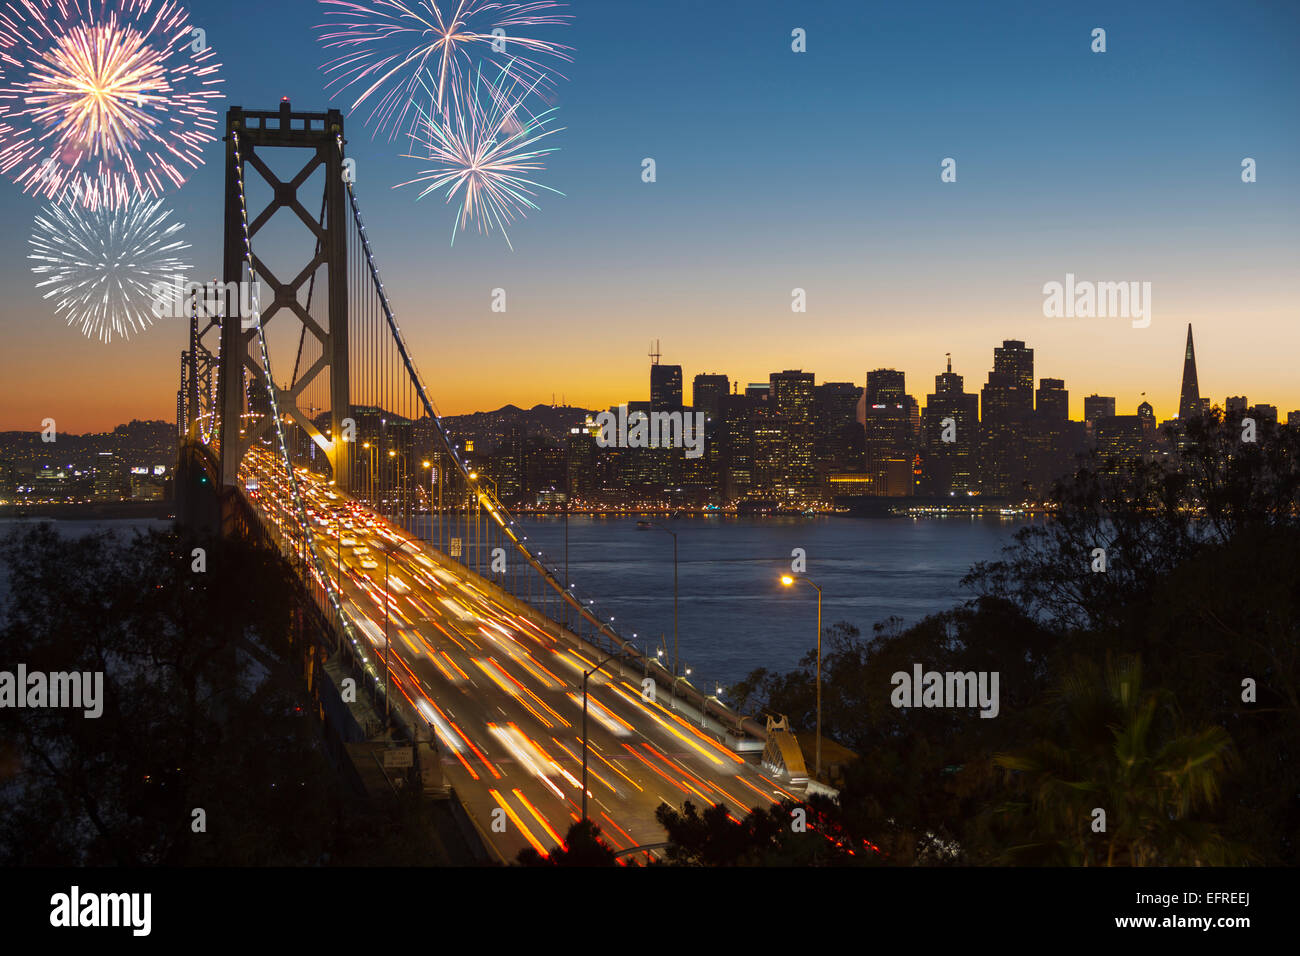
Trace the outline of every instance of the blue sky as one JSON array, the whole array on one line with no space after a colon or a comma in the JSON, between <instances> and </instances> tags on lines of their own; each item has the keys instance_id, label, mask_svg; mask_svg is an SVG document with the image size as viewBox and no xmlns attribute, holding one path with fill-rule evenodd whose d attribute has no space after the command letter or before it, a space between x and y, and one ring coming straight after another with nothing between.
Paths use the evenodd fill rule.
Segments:
<instances>
[{"instance_id":1,"label":"blue sky","mask_svg":"<svg viewBox=\"0 0 1300 956\"><path fill-rule=\"evenodd\" d=\"M511 231L513 253L498 236L461 235L449 246L455 209L395 185L419 166L355 117L348 124L349 153L358 163L358 190L384 275L420 366L444 413L549 400L552 393L592 406L645 397L648 341L661 339L665 361L753 382L781 368L805 368L824 380L863 382L868 368L902 367L913 395L924 396L949 351L969 390L979 389L1000 340L1018 337L1037 349L1037 376L1064 377L1078 418L1085 393L1115 394L1125 412L1146 392L1161 417L1174 415L1186 322L1195 323L1202 389L1220 402L1229 393L1300 409L1300 385L1289 366L1300 350L1294 280L1300 241L1296 102L1300 87L1300 6L1288 3L805 3L741 0L579 3L571 25L537 32L576 48L558 86L558 134L541 181L561 191ZM1 315L12 346L0 360L0 427L32 427L57 411L75 431L144 415L168 417L184 331L164 323L127 342L91 343L58 321L35 292L25 255L36 201L0 182L0 213L4 218ZM327 58L311 26L325 20L318 2L195 0L190 9L223 63L227 106L272 107L286 94L302 110L329 106L321 67ZM1044 319L1041 287L1068 272L1090 279L1152 281L1154 323L1140 330L1119 319ZM219 269L223 151L213 143L205 166L172 198L202 273ZM957 159L957 183L938 181L943 157ZM1239 162L1256 158L1259 182L1242 184ZM505 315L489 311L491 289L510 293ZM793 287L807 289L808 313L789 311ZM1092 28L1107 29L1107 53L1090 52ZM641 182L642 158L656 159L658 182ZM790 33L807 30L807 53L792 53ZM85 387L78 397L51 386L70 378Z\"/></svg>"}]
</instances>

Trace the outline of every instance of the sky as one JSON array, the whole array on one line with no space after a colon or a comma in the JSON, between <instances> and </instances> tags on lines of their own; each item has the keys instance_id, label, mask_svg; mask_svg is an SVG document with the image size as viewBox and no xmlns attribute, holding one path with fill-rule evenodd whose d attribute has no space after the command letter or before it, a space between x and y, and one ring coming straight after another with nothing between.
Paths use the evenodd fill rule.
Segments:
<instances>
[{"instance_id":1,"label":"sky","mask_svg":"<svg viewBox=\"0 0 1300 956\"><path fill-rule=\"evenodd\" d=\"M575 49L557 85L555 151L535 179L555 189L509 235L452 234L456 208L401 184L423 167L354 114L347 122L348 155L357 160L357 192L390 298L423 378L443 415L556 400L594 408L648 397L649 342L690 381L697 372L724 372L743 385L794 368L862 385L870 368L900 368L922 404L949 352L969 391L979 391L1001 341L1018 338L1035 350L1035 377L1064 378L1076 419L1088 394L1114 395L1122 414L1149 400L1161 420L1176 415L1186 325L1194 325L1201 392L1221 404L1229 394L1300 410L1300 315L1295 290L1300 252L1299 5L1292 3L988 3L749 0L576 0L571 24L534 31ZM60 431L97 431L134 418L173 418L186 323L162 318L141 334L103 344L64 324L37 291L27 256L37 202L0 177L0 324L0 429L37 430L51 416ZM218 53L225 96L216 107L274 108L283 95L304 111L349 105L326 92L317 0L191 0L192 19ZM169 197L201 276L220 272L224 148L208 144L203 167ZM1079 280L1151 282L1151 324L1139 329L1126 318L1045 317L1043 286L1070 273ZM940 182L943 159L956 159L956 182ZM1255 159L1257 182L1242 183L1241 161ZM1095 27L1106 29L1106 53L1091 52ZM794 288L806 291L806 313L791 312ZM793 29L806 30L806 53L791 50ZM644 158L656 160L656 182L642 182ZM496 288L506 289L506 312L491 311Z\"/></svg>"}]
</instances>

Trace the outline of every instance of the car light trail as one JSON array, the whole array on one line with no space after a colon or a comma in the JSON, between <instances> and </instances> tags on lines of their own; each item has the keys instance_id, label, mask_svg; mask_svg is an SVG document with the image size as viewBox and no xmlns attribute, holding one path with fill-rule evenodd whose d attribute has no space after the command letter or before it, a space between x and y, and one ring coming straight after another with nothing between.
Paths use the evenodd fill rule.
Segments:
<instances>
[{"instance_id":1,"label":"car light trail","mask_svg":"<svg viewBox=\"0 0 1300 956\"><path fill-rule=\"evenodd\" d=\"M529 772L552 791L558 799L564 800L563 792L547 777L541 756L526 737L513 726L503 727L496 724L488 724L488 730L513 757L519 765Z\"/></svg>"},{"instance_id":2,"label":"car light trail","mask_svg":"<svg viewBox=\"0 0 1300 956\"><path fill-rule=\"evenodd\" d=\"M549 851L539 842L513 808L505 801L497 790L490 788L489 793L498 804L506 813L511 820L518 827L520 832L542 856L549 856Z\"/></svg>"},{"instance_id":3,"label":"car light trail","mask_svg":"<svg viewBox=\"0 0 1300 956\"><path fill-rule=\"evenodd\" d=\"M634 732L632 727L609 711L588 694L587 705L588 712L592 716L611 733L619 737L629 736ZM580 710L583 706L583 696L571 691L567 696Z\"/></svg>"}]
</instances>

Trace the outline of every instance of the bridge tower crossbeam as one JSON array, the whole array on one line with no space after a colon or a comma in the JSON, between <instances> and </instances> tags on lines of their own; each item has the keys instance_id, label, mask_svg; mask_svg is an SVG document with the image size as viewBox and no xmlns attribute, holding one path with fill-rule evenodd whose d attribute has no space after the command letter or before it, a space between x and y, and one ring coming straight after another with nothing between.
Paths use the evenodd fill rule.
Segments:
<instances>
[{"instance_id":1,"label":"bridge tower crossbeam","mask_svg":"<svg viewBox=\"0 0 1300 956\"><path fill-rule=\"evenodd\" d=\"M243 455L272 427L267 417L244 424L245 371L250 378L250 394L265 395L269 384L275 391L278 406L327 454L337 485L347 491L351 470L344 426L350 407L348 348L347 209L341 155L336 144L344 129L341 111L295 112L286 98L275 111L246 110L236 105L227 112L223 293L226 303L222 325L220 362L221 482L223 489L235 487ZM258 279L264 281L272 293L259 315L241 316L232 296L242 283L249 281L243 224L247 217L249 241L283 208L292 211L316 238L316 254L290 279L279 278L255 252L252 257ZM311 335L319 345L319 358L286 389L269 382L256 356L257 322L264 328L282 310L296 315L303 335ZM299 405L298 398L310 383L329 374L330 426L328 437ZM300 170L288 179L280 179L260 154L277 149L311 150ZM247 170L252 168L271 189L272 198L261 211L241 209L240 200ZM322 283L315 277L323 267L328 327L324 328L303 304L298 291L309 282ZM300 191L320 166L324 168L323 213L318 222L299 199ZM237 151L231 133L238 133L240 147Z\"/></svg>"}]
</instances>

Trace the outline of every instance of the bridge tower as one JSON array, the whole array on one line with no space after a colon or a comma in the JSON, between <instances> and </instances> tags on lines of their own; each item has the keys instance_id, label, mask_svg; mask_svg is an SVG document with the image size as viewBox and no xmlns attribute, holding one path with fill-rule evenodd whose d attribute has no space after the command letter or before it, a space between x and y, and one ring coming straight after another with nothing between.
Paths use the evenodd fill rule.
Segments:
<instances>
[{"instance_id":1,"label":"bridge tower","mask_svg":"<svg viewBox=\"0 0 1300 956\"><path fill-rule=\"evenodd\" d=\"M274 383L277 404L329 458L337 485L347 491L351 469L343 425L350 408L348 351L347 208L343 160L339 143L343 134L342 112L295 112L286 96L275 111L255 111L232 106L227 113L223 276L225 307L221 331L219 390L220 428L220 477L223 491L235 487L239 465L247 450L273 426L267 415L245 421L245 372L249 377L249 395L266 396L266 377L258 358L256 318L264 328L281 311L293 313L300 322L299 359L308 334L319 345L316 359L300 374L295 366L294 379L287 387ZM287 279L276 275L258 253L257 234L281 208L291 211L316 237L315 255ZM247 209L248 239L261 288L260 317L241 315L239 294L248 288L244 226L240 184L251 185L249 171L256 171L273 193L263 210ZM329 436L299 406L299 397L312 382L329 374ZM263 157L276 149L301 151L306 160L297 173L282 181ZM325 168L320 217L313 217L299 195L318 167ZM308 298L324 290L328 328L312 316L299 293L307 286ZM275 365L273 374L283 376L286 369ZM251 294L244 292L244 302L251 302Z\"/></svg>"}]
</instances>

